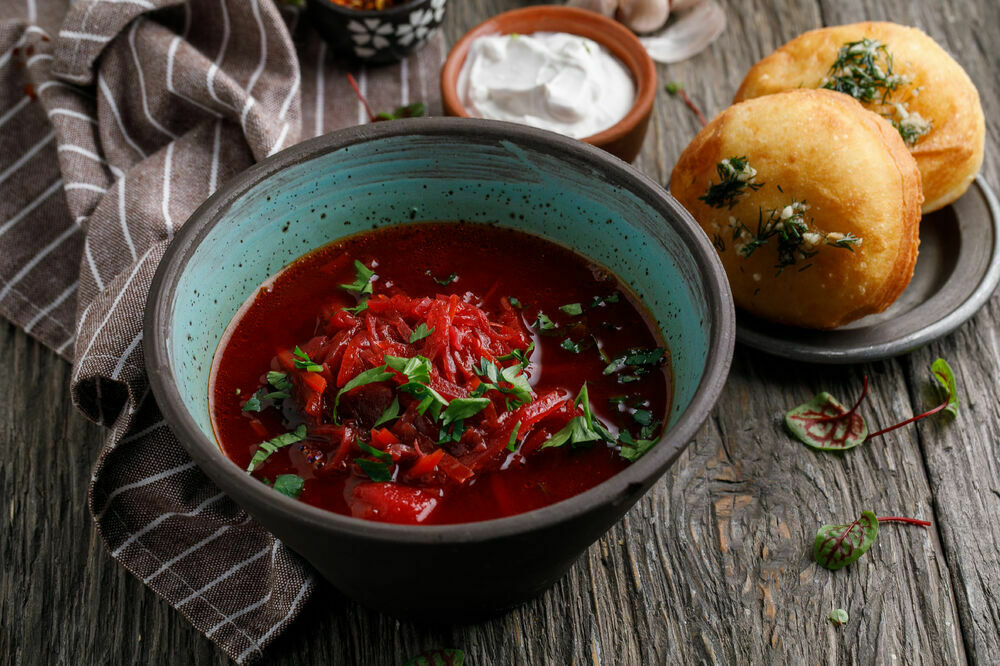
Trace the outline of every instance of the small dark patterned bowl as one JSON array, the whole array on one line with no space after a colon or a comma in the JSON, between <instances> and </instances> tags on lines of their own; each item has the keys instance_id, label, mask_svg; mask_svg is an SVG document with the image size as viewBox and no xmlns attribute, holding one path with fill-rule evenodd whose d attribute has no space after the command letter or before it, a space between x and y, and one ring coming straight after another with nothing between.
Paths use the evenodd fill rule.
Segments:
<instances>
[{"instance_id":1,"label":"small dark patterned bowl","mask_svg":"<svg viewBox=\"0 0 1000 666\"><path fill-rule=\"evenodd\" d=\"M366 63L389 63L402 59L423 45L440 26L444 17L447 0L413 0L387 9L366 11L347 8L331 0L308 0L310 14L315 20L317 29L338 55Z\"/></svg>"}]
</instances>

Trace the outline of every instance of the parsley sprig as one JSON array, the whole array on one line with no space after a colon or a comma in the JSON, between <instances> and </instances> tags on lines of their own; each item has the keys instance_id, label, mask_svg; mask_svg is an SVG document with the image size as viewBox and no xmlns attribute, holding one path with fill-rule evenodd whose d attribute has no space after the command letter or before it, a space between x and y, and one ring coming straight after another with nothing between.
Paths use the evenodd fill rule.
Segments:
<instances>
[{"instance_id":1,"label":"parsley sprig","mask_svg":"<svg viewBox=\"0 0 1000 666\"><path fill-rule=\"evenodd\" d=\"M871 103L877 100L884 105L892 93L907 82L907 78L893 73L893 59L884 43L866 37L860 40L846 43L839 49L837 57L830 69L827 77L822 84L823 88L847 94L862 102Z\"/></svg>"}]
</instances>

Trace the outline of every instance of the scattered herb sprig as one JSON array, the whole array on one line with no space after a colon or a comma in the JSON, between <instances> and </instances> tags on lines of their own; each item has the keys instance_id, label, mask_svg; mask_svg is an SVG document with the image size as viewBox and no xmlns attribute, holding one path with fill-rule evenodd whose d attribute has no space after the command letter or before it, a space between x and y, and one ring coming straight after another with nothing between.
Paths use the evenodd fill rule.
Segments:
<instances>
[{"instance_id":1,"label":"scattered herb sprig","mask_svg":"<svg viewBox=\"0 0 1000 666\"><path fill-rule=\"evenodd\" d=\"M746 156L732 156L721 161L715 166L720 182L714 184L710 182L705 195L698 197L708 205L715 208L733 208L748 191L757 191L766 183L759 183L754 180L758 172L751 166Z\"/></svg>"}]
</instances>

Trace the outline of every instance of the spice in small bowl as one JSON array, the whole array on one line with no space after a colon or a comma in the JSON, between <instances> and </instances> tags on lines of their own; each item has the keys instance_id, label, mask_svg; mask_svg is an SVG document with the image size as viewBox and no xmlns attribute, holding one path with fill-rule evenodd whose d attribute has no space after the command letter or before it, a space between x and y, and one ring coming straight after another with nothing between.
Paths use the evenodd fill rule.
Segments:
<instances>
[{"instance_id":1,"label":"spice in small bowl","mask_svg":"<svg viewBox=\"0 0 1000 666\"><path fill-rule=\"evenodd\" d=\"M373 64L394 62L407 56L425 44L440 26L444 17L447 0L308 0L310 14L320 34L338 56Z\"/></svg>"}]
</instances>

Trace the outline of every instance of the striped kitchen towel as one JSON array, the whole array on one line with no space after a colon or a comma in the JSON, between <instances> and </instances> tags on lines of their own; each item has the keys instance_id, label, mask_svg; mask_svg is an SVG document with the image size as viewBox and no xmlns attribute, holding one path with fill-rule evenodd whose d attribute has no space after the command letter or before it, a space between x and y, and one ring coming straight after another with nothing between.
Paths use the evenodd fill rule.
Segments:
<instances>
[{"instance_id":1,"label":"striped kitchen towel","mask_svg":"<svg viewBox=\"0 0 1000 666\"><path fill-rule=\"evenodd\" d=\"M89 488L89 507L110 554L176 608L238 663L255 661L304 606L315 584L308 566L252 520L203 475L164 424L144 374L141 321L148 285L167 244L194 209L229 178L255 162L300 140L367 120L345 77L347 66L329 57L327 46L299 19L299 11L264 0L9 0L0 3L0 313L73 362L73 401L90 418L110 429ZM354 73L375 107L389 109L415 99L437 106L437 76L444 52L439 35L407 63Z\"/></svg>"}]
</instances>

